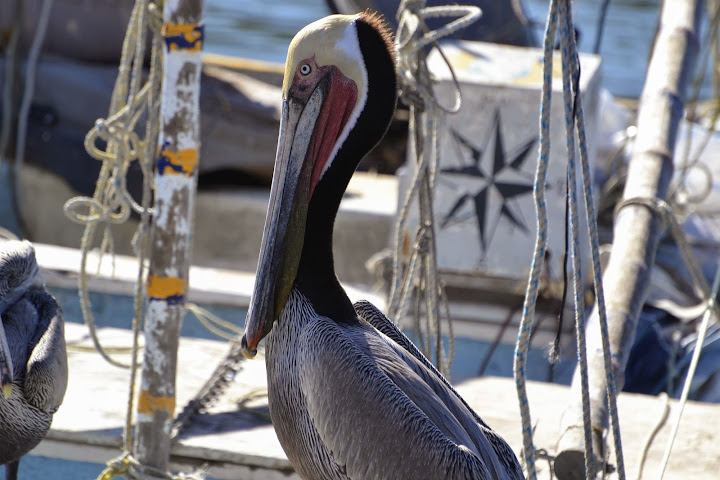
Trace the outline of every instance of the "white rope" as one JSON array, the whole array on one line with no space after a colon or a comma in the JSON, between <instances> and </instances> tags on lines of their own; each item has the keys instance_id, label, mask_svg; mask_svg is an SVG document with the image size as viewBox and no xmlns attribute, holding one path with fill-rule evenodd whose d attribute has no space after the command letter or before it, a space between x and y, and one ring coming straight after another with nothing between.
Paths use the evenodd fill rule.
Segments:
<instances>
[{"instance_id":1,"label":"white rope","mask_svg":"<svg viewBox=\"0 0 720 480\"><path fill-rule=\"evenodd\" d=\"M600 329L607 388L607 402L614 442L616 458L616 470L618 474L619 480L625 480L625 470L620 428L617 408L616 389L612 363L612 357L613 353L610 346L605 297L603 288L596 215L596 210L594 205L582 103L578 84L580 72L579 61L575 40L570 3L568 1L566 15L560 17L564 19L564 42L563 57L567 56L564 50L568 51L571 71L569 71L573 86L573 106L580 153L580 160L585 202L585 212L590 242L592 263L593 281L596 294L596 304ZM571 106L567 103L566 108L572 116Z\"/></svg>"},{"instance_id":2,"label":"white rope","mask_svg":"<svg viewBox=\"0 0 720 480\"><path fill-rule=\"evenodd\" d=\"M454 112L459 108L460 100L458 93L455 105L449 109L440 105L435 96L426 63L424 48L432 43L438 50L437 41L441 38L469 25L481 16L480 8L471 6L425 7L425 0L403 0L397 12L398 26L396 40L396 47L398 55L398 75L401 85L401 95L410 108L409 135L409 150L415 152L417 161L414 175L399 212L395 228L394 263L389 305L389 318L400 319L410 296L416 294L415 303L416 328L423 352L431 359L433 349L435 353L435 362L441 372L448 375L454 353L454 338L447 300L438 272L436 237L433 208L438 156L438 119L443 112ZM409 212L417 198L419 225L409 262L403 273L401 269ZM460 17L436 30L430 30L425 23L425 19L437 17ZM442 338L441 317L446 317L450 342L449 354L445 355ZM420 303L424 303L426 326L422 327Z\"/></svg>"},{"instance_id":3,"label":"white rope","mask_svg":"<svg viewBox=\"0 0 720 480\"><path fill-rule=\"evenodd\" d=\"M662 402L662 412L655 425L647 437L643 445L639 458L635 476L636 480L641 480L648 452L657 434L666 422L669 412L669 395L664 392L659 395Z\"/></svg>"},{"instance_id":4,"label":"white rope","mask_svg":"<svg viewBox=\"0 0 720 480\"><path fill-rule=\"evenodd\" d=\"M657 479L662 480L668 463L679 427L681 419L702 350L708 328L715 309L717 308L716 301L717 296L720 290L720 265L716 270L711 292L708 298L707 308L703 316L702 321L698 329L698 335L692 357L679 402L677 415L674 420L671 431L661 463Z\"/></svg>"},{"instance_id":5,"label":"white rope","mask_svg":"<svg viewBox=\"0 0 720 480\"><path fill-rule=\"evenodd\" d=\"M580 255L577 201L577 187L575 157L574 126L574 113L575 97L571 89L571 75L570 66L567 60L569 33L566 21L570 14L568 0L560 0L558 10L561 34L560 38L562 54L563 93L565 112L566 142L568 159L567 174L567 189L570 227L572 240L570 244L575 311L577 354L580 371L582 411L584 429L585 467L586 478L590 478L595 475L594 455L592 441L592 427L590 413L589 382L586 345L585 310L583 279Z\"/></svg>"},{"instance_id":6,"label":"white rope","mask_svg":"<svg viewBox=\"0 0 720 480\"><path fill-rule=\"evenodd\" d=\"M188 301L185 305L186 311L192 313L205 328L212 333L222 339L229 341L234 341L243 333L243 329L232 323L222 319L206 309Z\"/></svg>"},{"instance_id":7,"label":"white rope","mask_svg":"<svg viewBox=\"0 0 720 480\"><path fill-rule=\"evenodd\" d=\"M148 81L140 88L145 52L145 31L152 23L148 19L149 0L137 0L132 11L123 47L117 78L112 96L107 119L97 121L95 125L88 133L85 140L86 149L91 156L103 162L93 197L75 197L66 202L64 210L66 215L75 222L85 224L85 230L81 243L81 260L78 290L84 319L89 328L94 346L104 359L115 366L130 367L125 363L115 359L106 352L98 338L90 302L87 281L87 260L98 227L105 228L100 249L100 263L105 252L114 251L110 225L127 221L133 208L141 214L140 226L135 236L136 247L141 247L144 243L149 211L151 175L159 122L159 100L160 77L158 73L161 67L157 52L160 44L157 34L153 44L153 61ZM138 159L144 174L143 205L139 206L132 201L126 186L126 173L131 163ZM136 286L136 317L133 321L133 332L139 331L142 304L138 297L144 283L145 259L144 248L136 248L140 256L138 268L138 282ZM142 114L147 111L148 115L145 131L145 138L141 139L135 131L136 125ZM105 140L106 146L103 151L96 146L97 139ZM134 342L138 338L134 332ZM137 364L134 357L133 365Z\"/></svg>"},{"instance_id":8,"label":"white rope","mask_svg":"<svg viewBox=\"0 0 720 480\"><path fill-rule=\"evenodd\" d=\"M547 234L547 216L544 195L544 187L549 154L550 132L550 109L552 90L552 51L557 23L559 19L566 132L568 204L571 235L570 252L572 261L575 308L577 353L580 371L584 431L585 467L587 478L595 474L591 424L587 356L585 337L585 313L583 279L580 256L577 196L577 168L575 160L575 134L578 136L586 218L591 245L594 279L600 323L606 374L608 378L608 401L613 430L619 478L624 480L625 476L613 377L599 255L595 210L593 202L583 115L579 89L579 60L575 43L570 5L567 0L551 0L544 40L544 68L540 128L540 151L534 189L538 225L535 249L517 341L514 371L521 413L525 465L530 478L536 478L531 422L525 384L525 366L538 291L542 264L546 248Z\"/></svg>"},{"instance_id":9,"label":"white rope","mask_svg":"<svg viewBox=\"0 0 720 480\"><path fill-rule=\"evenodd\" d=\"M538 162L535 177L533 195L535 201L537 230L533 259L524 301L516 345L513 369L521 416L523 443L523 461L528 477L532 480L537 478L535 463L535 448L533 442L533 431L526 386L526 366L532 328L540 283L541 273L547 245L547 209L545 199L545 188L550 149L550 121L552 94L552 86L553 44L557 27L557 0L552 0L549 9L544 38L542 98L540 108L540 133Z\"/></svg>"}]
</instances>

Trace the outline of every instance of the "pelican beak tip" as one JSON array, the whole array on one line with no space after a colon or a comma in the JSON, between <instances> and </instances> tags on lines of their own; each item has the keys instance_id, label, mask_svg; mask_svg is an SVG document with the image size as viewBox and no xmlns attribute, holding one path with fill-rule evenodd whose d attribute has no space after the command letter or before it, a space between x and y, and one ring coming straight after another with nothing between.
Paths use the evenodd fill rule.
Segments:
<instances>
[{"instance_id":1,"label":"pelican beak tip","mask_svg":"<svg viewBox=\"0 0 720 480\"><path fill-rule=\"evenodd\" d=\"M7 399L9 399L12 393L13 386L12 383L7 383L2 386L4 397Z\"/></svg>"},{"instance_id":2,"label":"pelican beak tip","mask_svg":"<svg viewBox=\"0 0 720 480\"><path fill-rule=\"evenodd\" d=\"M244 334L241 340L241 349L243 354L246 358L251 360L256 356L257 352L257 348L251 348L249 347L246 335Z\"/></svg>"}]
</instances>

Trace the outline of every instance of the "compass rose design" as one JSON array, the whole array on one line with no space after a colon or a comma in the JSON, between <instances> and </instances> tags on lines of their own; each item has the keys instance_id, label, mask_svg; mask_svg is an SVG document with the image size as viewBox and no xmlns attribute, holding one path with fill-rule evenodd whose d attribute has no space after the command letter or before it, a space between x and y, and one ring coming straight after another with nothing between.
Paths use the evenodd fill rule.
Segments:
<instances>
[{"instance_id":1,"label":"compass rose design","mask_svg":"<svg viewBox=\"0 0 720 480\"><path fill-rule=\"evenodd\" d=\"M460 153L459 158L465 159L466 164L455 167L447 167L440 170L444 184L449 184L458 194L449 210L442 218L440 228L444 229L452 225L465 222L473 219L473 215L468 213L467 204L474 212L482 251L486 252L501 219L505 218L513 225L525 232L529 231L517 201L518 197L531 193L533 189L533 174L524 171L523 167L531 150L537 141L537 136L512 151L507 152L504 143L500 116L500 112L496 111L495 117L483 146L477 146L469 139L454 129L450 130L454 144Z\"/></svg>"}]
</instances>

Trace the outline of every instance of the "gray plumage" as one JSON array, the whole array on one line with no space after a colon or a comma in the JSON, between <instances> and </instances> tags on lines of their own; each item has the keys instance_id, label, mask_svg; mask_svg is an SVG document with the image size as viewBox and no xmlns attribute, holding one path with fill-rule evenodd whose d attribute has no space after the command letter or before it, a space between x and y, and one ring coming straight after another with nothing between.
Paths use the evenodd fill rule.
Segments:
<instances>
[{"instance_id":1,"label":"gray plumage","mask_svg":"<svg viewBox=\"0 0 720 480\"><path fill-rule=\"evenodd\" d=\"M480 419L430 363L388 319L367 302L353 306L334 275L332 233L339 204L353 172L364 155L381 140L393 118L398 93L391 35L382 19L367 11L355 16L331 16L308 25L291 41L283 85L283 109L273 180L255 284L241 344L243 354L252 359L262 338L267 336L266 357L270 413L281 444L298 474L306 480L475 479L515 480L524 478L516 458L509 446Z\"/></svg>"},{"instance_id":2,"label":"gray plumage","mask_svg":"<svg viewBox=\"0 0 720 480\"><path fill-rule=\"evenodd\" d=\"M431 364L393 324L371 304L362 302L355 305L360 324L343 324L318 315L305 297L294 289L282 314L267 338L266 355L270 412L279 439L297 472L305 479L418 479L523 479L522 471L511 448L482 421Z\"/></svg>"},{"instance_id":3,"label":"gray plumage","mask_svg":"<svg viewBox=\"0 0 720 480\"><path fill-rule=\"evenodd\" d=\"M0 394L0 464L6 464L6 475L8 479L15 478L19 459L36 446L44 437L49 429L54 414L62 402L66 390L68 377L63 318L60 307L44 288L33 248L29 242L0 241L0 312L12 366L12 395L7 399Z\"/></svg>"}]
</instances>

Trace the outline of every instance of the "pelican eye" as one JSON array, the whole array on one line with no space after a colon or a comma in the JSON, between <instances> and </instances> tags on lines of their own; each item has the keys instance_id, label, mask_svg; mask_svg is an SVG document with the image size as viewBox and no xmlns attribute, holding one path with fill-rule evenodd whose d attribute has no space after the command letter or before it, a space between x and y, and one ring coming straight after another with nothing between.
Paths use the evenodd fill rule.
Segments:
<instances>
[{"instance_id":1,"label":"pelican eye","mask_svg":"<svg viewBox=\"0 0 720 480\"><path fill-rule=\"evenodd\" d=\"M311 68L309 64L302 64L299 68L300 73L305 76L309 75L311 72Z\"/></svg>"}]
</instances>

